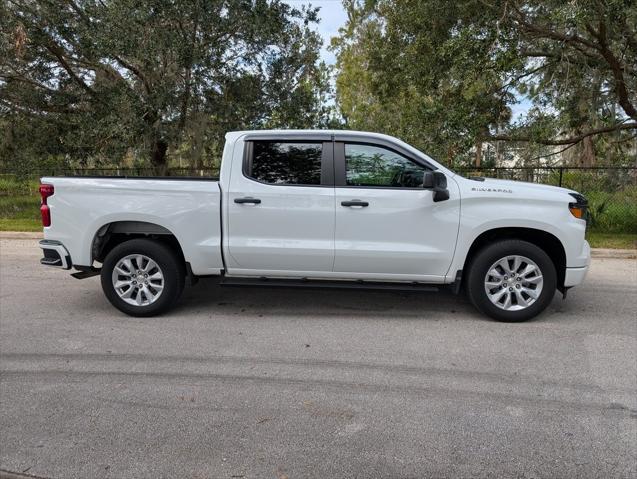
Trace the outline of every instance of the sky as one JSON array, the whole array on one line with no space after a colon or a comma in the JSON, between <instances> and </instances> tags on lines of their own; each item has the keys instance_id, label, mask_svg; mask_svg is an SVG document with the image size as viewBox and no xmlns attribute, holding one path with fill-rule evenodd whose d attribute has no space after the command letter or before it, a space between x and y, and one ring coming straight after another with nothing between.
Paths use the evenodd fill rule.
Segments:
<instances>
[{"instance_id":1,"label":"sky","mask_svg":"<svg viewBox=\"0 0 637 479\"><path fill-rule=\"evenodd\" d=\"M342 4L341 0L282 0L286 3L296 7L307 6L320 7L319 13L320 21L316 29L323 39L323 45L321 53L322 59L329 65L334 65L336 60L334 54L328 50L330 43L331 37L336 36L339 28L345 24L347 20L347 16ZM513 121L524 118L532 105L530 99L523 97L518 97L516 104L511 105Z\"/></svg>"},{"instance_id":2,"label":"sky","mask_svg":"<svg viewBox=\"0 0 637 479\"><path fill-rule=\"evenodd\" d=\"M298 7L305 5L310 5L314 7L320 7L319 15L320 21L317 30L323 39L322 58L329 65L334 65L335 61L335 57L333 53L328 51L327 48L329 46L331 37L336 36L339 28L345 24L347 20L347 16L343 7L341 0L315 0L311 1L305 0L284 0L285 3Z\"/></svg>"}]
</instances>

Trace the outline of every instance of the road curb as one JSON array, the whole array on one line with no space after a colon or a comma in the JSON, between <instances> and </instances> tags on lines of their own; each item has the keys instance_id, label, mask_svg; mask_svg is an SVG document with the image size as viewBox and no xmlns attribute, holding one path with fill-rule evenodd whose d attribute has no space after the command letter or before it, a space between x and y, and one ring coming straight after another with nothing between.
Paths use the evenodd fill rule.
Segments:
<instances>
[{"instance_id":1,"label":"road curb","mask_svg":"<svg viewBox=\"0 0 637 479\"><path fill-rule=\"evenodd\" d=\"M0 239L43 239L43 232L18 232L4 231L0 233Z\"/></svg>"},{"instance_id":2,"label":"road curb","mask_svg":"<svg viewBox=\"0 0 637 479\"><path fill-rule=\"evenodd\" d=\"M637 259L637 249L616 249L595 248L591 249L592 258L619 259ZM32 239L42 239L44 235L40 232L0 232L0 239L13 239L17 240Z\"/></svg>"},{"instance_id":3,"label":"road curb","mask_svg":"<svg viewBox=\"0 0 637 479\"><path fill-rule=\"evenodd\" d=\"M613 249L595 248L591 248L591 256L594 258L619 259L637 259L637 250L633 249Z\"/></svg>"}]
</instances>

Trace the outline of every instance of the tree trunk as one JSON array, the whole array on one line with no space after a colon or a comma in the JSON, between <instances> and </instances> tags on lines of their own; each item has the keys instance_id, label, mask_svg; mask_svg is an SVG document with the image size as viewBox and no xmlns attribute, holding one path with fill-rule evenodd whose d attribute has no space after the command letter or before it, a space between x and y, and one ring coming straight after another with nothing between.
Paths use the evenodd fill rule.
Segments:
<instances>
[{"instance_id":1,"label":"tree trunk","mask_svg":"<svg viewBox=\"0 0 637 479\"><path fill-rule=\"evenodd\" d=\"M590 167L594 166L595 162L595 151L593 141L591 137L587 137L582 140L582 148L579 161L580 166L585 167Z\"/></svg>"},{"instance_id":2,"label":"tree trunk","mask_svg":"<svg viewBox=\"0 0 637 479\"><path fill-rule=\"evenodd\" d=\"M167 171L167 157L166 153L167 151L168 145L163 139L159 138L154 138L152 142L151 149L151 164L156 174L160 176L165 176Z\"/></svg>"},{"instance_id":3,"label":"tree trunk","mask_svg":"<svg viewBox=\"0 0 637 479\"><path fill-rule=\"evenodd\" d=\"M501 166L502 160L502 149L501 142L497 141L496 140L495 147L495 165L493 166L497 167Z\"/></svg>"},{"instance_id":4,"label":"tree trunk","mask_svg":"<svg viewBox=\"0 0 637 479\"><path fill-rule=\"evenodd\" d=\"M191 136L190 141L191 146L190 151L190 160L189 164L191 168L203 169L205 167L204 162L204 152L206 136L206 132L209 131L207 117L196 112L193 116L190 129Z\"/></svg>"},{"instance_id":5,"label":"tree trunk","mask_svg":"<svg viewBox=\"0 0 637 479\"><path fill-rule=\"evenodd\" d=\"M482 141L477 141L476 144L475 163L475 167L479 168L481 166L482 158Z\"/></svg>"},{"instance_id":6,"label":"tree trunk","mask_svg":"<svg viewBox=\"0 0 637 479\"><path fill-rule=\"evenodd\" d=\"M449 146L447 150L447 166L452 169L454 165L454 161L456 153L455 147L451 146Z\"/></svg>"}]
</instances>

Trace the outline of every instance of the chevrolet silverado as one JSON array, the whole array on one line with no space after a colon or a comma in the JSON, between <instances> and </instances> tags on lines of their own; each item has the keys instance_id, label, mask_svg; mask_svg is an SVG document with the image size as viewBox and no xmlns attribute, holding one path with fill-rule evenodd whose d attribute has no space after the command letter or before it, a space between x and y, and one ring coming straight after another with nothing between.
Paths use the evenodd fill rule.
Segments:
<instances>
[{"instance_id":1,"label":"chevrolet silverado","mask_svg":"<svg viewBox=\"0 0 637 479\"><path fill-rule=\"evenodd\" d=\"M587 199L573 190L537 184L460 176L413 147L393 137L369 132L294 130L232 132L227 134L218 178L43 177L41 181L41 209L45 239L40 242L45 265L75 270L78 278L100 274L104 294L115 307L132 316L149 316L164 312L177 302L186 282L205 276L216 276L222 285L326 287L430 290L445 285L466 293L477 309L500 321L524 321L544 311L558 290L563 293L584 280L590 261L590 249L585 239Z\"/></svg>"}]
</instances>

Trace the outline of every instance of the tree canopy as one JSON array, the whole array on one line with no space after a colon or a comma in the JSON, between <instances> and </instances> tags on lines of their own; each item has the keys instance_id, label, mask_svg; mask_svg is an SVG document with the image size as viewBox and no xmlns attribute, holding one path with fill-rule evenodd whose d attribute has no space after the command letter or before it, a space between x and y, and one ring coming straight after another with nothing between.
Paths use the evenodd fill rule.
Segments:
<instances>
[{"instance_id":1,"label":"tree canopy","mask_svg":"<svg viewBox=\"0 0 637 479\"><path fill-rule=\"evenodd\" d=\"M548 154L575 147L577 161L587 165L595 162L595 150L603 151L605 159L634 161L635 137L637 130L637 4L632 0L593 0L566 2L559 0L461 0L450 2L435 0L345 0L349 21L331 44L337 55L337 99L343 115L350 127L384 131L401 137L449 163L474 161L478 161L483 141L523 144L528 157L540 151ZM514 118L513 110L521 98L532 106L523 119Z\"/></svg>"},{"instance_id":2,"label":"tree canopy","mask_svg":"<svg viewBox=\"0 0 637 479\"><path fill-rule=\"evenodd\" d=\"M481 164L483 145L495 146L495 161L513 156L527 163L549 156L582 165L634 162L637 144L637 3L633 0L365 0L342 0L349 19L331 45L338 59L334 69L336 97L332 99L330 70L320 58L321 39L317 32L318 9L272 0L7 0L0 3L0 166L18 166L24 169L62 160L92 166L121 164L150 165L160 170L170 166L205 167L217 162L226 130L277 127L319 128L339 123L344 127L395 134L450 165ZM342 118L334 120L335 107Z\"/></svg>"},{"instance_id":3,"label":"tree canopy","mask_svg":"<svg viewBox=\"0 0 637 479\"><path fill-rule=\"evenodd\" d=\"M96 162L118 162L127 154L163 170L171 157L185 158L188 165L204 166L217 158L226 130L262 127L316 127L328 120L325 98L329 88L328 70L318 56L322 41L312 27L317 21L317 9L292 7L278 0L77 0L51 1L9 0L0 4L0 102L2 143L0 157L9 163L36 156L59 155Z\"/></svg>"}]
</instances>

